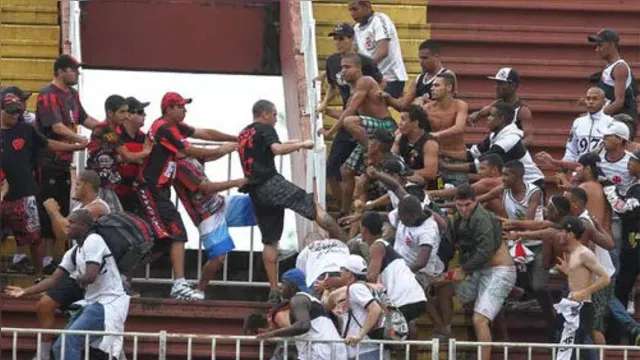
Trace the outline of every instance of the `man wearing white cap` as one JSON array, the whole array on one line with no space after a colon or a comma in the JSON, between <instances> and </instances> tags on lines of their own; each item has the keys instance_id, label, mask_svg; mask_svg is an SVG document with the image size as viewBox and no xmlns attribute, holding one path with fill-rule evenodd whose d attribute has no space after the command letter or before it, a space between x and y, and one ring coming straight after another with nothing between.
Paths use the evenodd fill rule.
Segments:
<instances>
[{"instance_id":1,"label":"man wearing white cap","mask_svg":"<svg viewBox=\"0 0 640 360\"><path fill-rule=\"evenodd\" d=\"M524 132L523 142L526 146L531 145L533 128L531 123L532 119L532 113L529 107L517 96L517 92L520 82L520 77L518 72L512 67L503 67L493 76L488 76L487 78L495 81L496 100L479 110L470 114L467 122L473 125L477 123L480 119L485 118L489 115L492 106L497 102L501 101L512 106L515 114L512 122L516 124L518 128Z\"/></svg>"},{"instance_id":2,"label":"man wearing white cap","mask_svg":"<svg viewBox=\"0 0 640 360\"><path fill-rule=\"evenodd\" d=\"M369 333L377 329L379 319L384 311L374 297L372 291L366 283L367 269L367 263L363 258L357 255L350 255L346 260L345 264L341 269L341 276L347 287L347 301L343 302L345 308L342 312L342 324L341 335L346 338L347 344L354 344L364 339L369 339ZM355 358L359 353L359 359L363 360L374 359L380 359L380 351L379 347L373 344L361 344L359 349L355 346L348 346L348 354L350 359Z\"/></svg>"},{"instance_id":3,"label":"man wearing white cap","mask_svg":"<svg viewBox=\"0 0 640 360\"><path fill-rule=\"evenodd\" d=\"M633 179L629 173L628 168L628 163L631 157L630 153L626 151L626 145L630 138L630 133L629 129L624 123L617 121L613 121L604 133L604 150L599 153L602 159L600 166L606 178L616 185L621 195L625 195L628 188L633 183Z\"/></svg>"}]
</instances>

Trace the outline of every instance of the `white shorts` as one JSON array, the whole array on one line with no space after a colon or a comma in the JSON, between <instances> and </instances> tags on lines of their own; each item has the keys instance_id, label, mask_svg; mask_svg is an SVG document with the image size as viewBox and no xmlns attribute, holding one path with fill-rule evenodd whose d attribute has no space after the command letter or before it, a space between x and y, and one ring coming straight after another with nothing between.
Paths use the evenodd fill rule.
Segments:
<instances>
[{"instance_id":1,"label":"white shorts","mask_svg":"<svg viewBox=\"0 0 640 360\"><path fill-rule=\"evenodd\" d=\"M475 300L474 312L481 314L488 318L489 320L493 320L500 310L505 300L510 293L516 281L516 270L515 266L497 266L495 267L490 267L475 271L465 280L455 285L455 289L456 295L461 302L465 304Z\"/></svg>"}]
</instances>

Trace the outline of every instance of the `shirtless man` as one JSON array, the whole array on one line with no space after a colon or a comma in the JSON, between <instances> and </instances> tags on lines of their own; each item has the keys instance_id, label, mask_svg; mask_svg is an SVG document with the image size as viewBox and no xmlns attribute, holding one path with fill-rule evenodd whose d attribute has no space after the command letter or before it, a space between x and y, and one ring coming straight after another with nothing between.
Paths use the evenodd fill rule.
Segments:
<instances>
[{"instance_id":1,"label":"shirtless man","mask_svg":"<svg viewBox=\"0 0 640 360\"><path fill-rule=\"evenodd\" d=\"M588 153L581 156L578 160L578 165L575 170L575 180L579 183L578 187L584 190L588 194L588 199L585 207L593 217L597 219L604 229L611 233L611 218L612 216L611 209L608 205L605 197L603 187L598 181L598 177L604 175L598 164L601 162L601 158L595 153Z\"/></svg>"},{"instance_id":2,"label":"shirtless man","mask_svg":"<svg viewBox=\"0 0 640 360\"><path fill-rule=\"evenodd\" d=\"M479 159L478 174L481 178L471 185L475 192L479 196L489 193L493 189L502 185L502 174L503 160L496 154L482 155ZM482 203L486 209L494 213L500 217L507 217L501 198L497 197ZM453 187L440 190L436 190L428 191L428 195L432 198L437 199L444 199L448 200L453 198L457 192L457 188ZM446 203L441 207L454 207L454 203Z\"/></svg>"},{"instance_id":3,"label":"shirtless man","mask_svg":"<svg viewBox=\"0 0 640 360\"><path fill-rule=\"evenodd\" d=\"M555 305L557 311L564 319L561 343L567 345L582 344L586 335L594 328L595 314L594 306L591 301L593 294L607 286L610 282L610 278L604 268L598 261L594 253L581 242L585 229L584 222L576 217L570 216L564 219L561 226L564 234L558 240L565 253L558 261L558 269L568 277L569 291L568 297ZM573 348L559 348L557 356L558 360L568 360L572 358Z\"/></svg>"},{"instance_id":4,"label":"shirtless man","mask_svg":"<svg viewBox=\"0 0 640 360\"><path fill-rule=\"evenodd\" d=\"M355 178L356 172L362 173L365 167L363 157L364 152L368 145L368 140L377 129L384 129L394 132L397 127L396 122L391 116L384 100L379 96L380 86L372 77L362 75L362 59L356 54L345 55L341 60L342 75L344 80L350 85L352 94L348 104L335 125L327 133L322 128L318 132L331 136L343 125L358 143L341 170L344 182L342 208L344 213L352 201L355 184Z\"/></svg>"},{"instance_id":5,"label":"shirtless man","mask_svg":"<svg viewBox=\"0 0 640 360\"><path fill-rule=\"evenodd\" d=\"M432 100L424 105L423 108L427 113L431 127L431 136L438 140L441 149L449 151L465 151L464 130L468 113L468 104L461 100L454 98L455 84L456 80L454 76L448 73L442 73L436 77L431 88ZM449 183L457 186L468 182L468 176L464 173L457 173L446 171L442 171L441 175L445 183Z\"/></svg>"}]
</instances>

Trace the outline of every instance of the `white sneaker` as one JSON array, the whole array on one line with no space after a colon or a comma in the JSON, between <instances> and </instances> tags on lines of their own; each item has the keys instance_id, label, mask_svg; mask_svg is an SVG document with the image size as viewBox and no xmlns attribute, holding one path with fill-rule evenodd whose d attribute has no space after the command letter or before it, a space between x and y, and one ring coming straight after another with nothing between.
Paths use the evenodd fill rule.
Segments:
<instances>
[{"instance_id":1,"label":"white sneaker","mask_svg":"<svg viewBox=\"0 0 640 360\"><path fill-rule=\"evenodd\" d=\"M204 300L204 293L198 291L194 289L186 282L182 282L180 283L174 283L171 292L170 296L175 299L182 300L191 301L200 300Z\"/></svg>"}]
</instances>

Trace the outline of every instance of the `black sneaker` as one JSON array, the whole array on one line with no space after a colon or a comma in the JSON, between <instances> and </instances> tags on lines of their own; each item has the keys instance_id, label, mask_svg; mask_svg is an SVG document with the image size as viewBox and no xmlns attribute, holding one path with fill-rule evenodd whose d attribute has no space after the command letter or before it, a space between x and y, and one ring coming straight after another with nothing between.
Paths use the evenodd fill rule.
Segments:
<instances>
[{"instance_id":1,"label":"black sneaker","mask_svg":"<svg viewBox=\"0 0 640 360\"><path fill-rule=\"evenodd\" d=\"M281 294L278 290L274 289L271 289L269 293L268 300L266 300L270 303L274 303L276 304L281 302L282 301Z\"/></svg>"},{"instance_id":2,"label":"black sneaker","mask_svg":"<svg viewBox=\"0 0 640 360\"><path fill-rule=\"evenodd\" d=\"M32 274L34 270L34 269L31 265L29 260L26 256L24 258L17 262L12 264L7 271L13 273L28 274Z\"/></svg>"},{"instance_id":3,"label":"black sneaker","mask_svg":"<svg viewBox=\"0 0 640 360\"><path fill-rule=\"evenodd\" d=\"M58 263L52 260L50 264L44 267L43 268L43 273L46 275L52 275L57 268L58 267Z\"/></svg>"}]
</instances>

